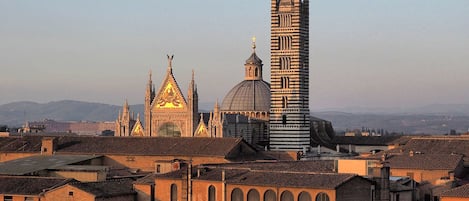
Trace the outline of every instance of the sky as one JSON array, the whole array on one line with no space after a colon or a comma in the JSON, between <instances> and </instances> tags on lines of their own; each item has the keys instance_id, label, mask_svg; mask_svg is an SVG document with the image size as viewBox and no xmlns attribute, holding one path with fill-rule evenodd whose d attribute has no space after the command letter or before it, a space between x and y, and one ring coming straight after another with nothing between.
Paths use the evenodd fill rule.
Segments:
<instances>
[{"instance_id":1,"label":"sky","mask_svg":"<svg viewBox=\"0 0 469 201\"><path fill-rule=\"evenodd\" d=\"M256 36L257 54L264 62L264 79L270 82L270 0L241 0L231 1L209 0L200 1L190 0L166 1L83 0L77 1L47 0L0 0L0 104L16 101L33 101L42 103L61 100L76 100L121 105L127 99L130 104L143 104L145 88L151 69L157 89L161 83L167 68L167 54L174 55L173 71L180 87L185 95L193 69L201 102L221 102L228 91L244 78L244 63L251 53L251 37ZM468 104L469 98L469 0L310 0L310 107L313 111L334 108L361 107L413 107L431 104Z\"/></svg>"}]
</instances>

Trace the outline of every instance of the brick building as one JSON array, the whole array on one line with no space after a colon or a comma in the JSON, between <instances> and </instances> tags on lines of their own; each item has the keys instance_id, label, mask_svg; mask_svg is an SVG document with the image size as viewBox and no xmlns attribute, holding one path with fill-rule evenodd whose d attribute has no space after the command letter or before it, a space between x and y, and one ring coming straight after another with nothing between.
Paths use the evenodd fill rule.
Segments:
<instances>
[{"instance_id":1,"label":"brick building","mask_svg":"<svg viewBox=\"0 0 469 201\"><path fill-rule=\"evenodd\" d=\"M137 181L134 185L140 197L150 201L153 194L155 200L188 200L201 201L224 200L230 201L249 200L261 200L274 201L278 200L293 201L319 200L342 201L371 200L374 195L374 184L371 180L352 174L338 174L333 172L333 161L310 161L306 162L251 163L219 165L204 165L192 168L189 164L187 168L164 174L154 174Z\"/></svg>"}]
</instances>

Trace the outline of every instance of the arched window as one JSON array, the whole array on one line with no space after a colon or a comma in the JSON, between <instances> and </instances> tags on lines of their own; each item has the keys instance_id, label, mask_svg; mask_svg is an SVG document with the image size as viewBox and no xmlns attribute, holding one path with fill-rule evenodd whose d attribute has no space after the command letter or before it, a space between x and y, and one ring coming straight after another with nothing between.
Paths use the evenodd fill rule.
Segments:
<instances>
[{"instance_id":1,"label":"arched window","mask_svg":"<svg viewBox=\"0 0 469 201\"><path fill-rule=\"evenodd\" d=\"M272 190L267 190L264 194L264 201L275 201L277 200L276 193Z\"/></svg>"},{"instance_id":2,"label":"arched window","mask_svg":"<svg viewBox=\"0 0 469 201\"><path fill-rule=\"evenodd\" d=\"M294 201L294 199L293 195L290 191L286 190L287 191L283 191L280 198L280 201Z\"/></svg>"},{"instance_id":3,"label":"arched window","mask_svg":"<svg viewBox=\"0 0 469 201\"><path fill-rule=\"evenodd\" d=\"M312 201L312 199L309 193L304 191L300 193L298 197L298 201Z\"/></svg>"},{"instance_id":4,"label":"arched window","mask_svg":"<svg viewBox=\"0 0 469 201\"><path fill-rule=\"evenodd\" d=\"M247 197L247 201L260 201L260 196L259 192L255 189L252 189L248 191Z\"/></svg>"},{"instance_id":5,"label":"arched window","mask_svg":"<svg viewBox=\"0 0 469 201\"><path fill-rule=\"evenodd\" d=\"M177 186L176 184L172 184L171 186L170 193L171 191L170 196L170 200L172 201L176 201L178 200L177 191Z\"/></svg>"},{"instance_id":6,"label":"arched window","mask_svg":"<svg viewBox=\"0 0 469 201\"><path fill-rule=\"evenodd\" d=\"M316 197L316 201L330 201L329 197L326 193L323 192L319 193Z\"/></svg>"},{"instance_id":7,"label":"arched window","mask_svg":"<svg viewBox=\"0 0 469 201\"><path fill-rule=\"evenodd\" d=\"M237 188L236 188L232 191L231 196L231 201L243 201L243 193L241 189Z\"/></svg>"},{"instance_id":8,"label":"arched window","mask_svg":"<svg viewBox=\"0 0 469 201\"><path fill-rule=\"evenodd\" d=\"M181 136L181 132L179 128L176 124L169 122L168 123L164 123L159 129L158 132L158 136L165 137L179 137Z\"/></svg>"},{"instance_id":9,"label":"arched window","mask_svg":"<svg viewBox=\"0 0 469 201\"><path fill-rule=\"evenodd\" d=\"M208 189L208 201L215 201L216 199L216 194L215 187L212 185L210 185Z\"/></svg>"},{"instance_id":10,"label":"arched window","mask_svg":"<svg viewBox=\"0 0 469 201\"><path fill-rule=\"evenodd\" d=\"M259 73L258 70L259 72L258 68L255 68L255 77L258 77L259 75Z\"/></svg>"}]
</instances>

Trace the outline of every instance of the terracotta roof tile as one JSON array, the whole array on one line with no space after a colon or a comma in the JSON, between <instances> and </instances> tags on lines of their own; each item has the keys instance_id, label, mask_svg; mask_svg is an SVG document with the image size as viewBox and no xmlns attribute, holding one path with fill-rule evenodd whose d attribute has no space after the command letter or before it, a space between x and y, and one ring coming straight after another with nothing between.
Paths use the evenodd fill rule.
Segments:
<instances>
[{"instance_id":1,"label":"terracotta roof tile","mask_svg":"<svg viewBox=\"0 0 469 201\"><path fill-rule=\"evenodd\" d=\"M70 183L70 185L92 194L96 196L97 197L107 197L107 198L115 196L124 195L129 195L136 194L136 193L133 189L133 180L129 179L118 179L116 180L109 180L98 182L76 182Z\"/></svg>"},{"instance_id":2,"label":"terracotta roof tile","mask_svg":"<svg viewBox=\"0 0 469 201\"><path fill-rule=\"evenodd\" d=\"M0 194L5 194L28 195L38 195L43 192L43 190L63 185L73 180L68 179L56 178L32 177L22 177L4 176L0 176Z\"/></svg>"},{"instance_id":3,"label":"terracotta roof tile","mask_svg":"<svg viewBox=\"0 0 469 201\"><path fill-rule=\"evenodd\" d=\"M238 145L243 142L241 138L208 138L160 137L156 138L144 137L98 137L82 136L78 137L74 136L57 136L57 153L75 153L98 154L117 154L140 155L166 155L205 156L218 156L225 157ZM40 152L42 136L24 136L22 137L0 137L0 151L3 152Z\"/></svg>"},{"instance_id":4,"label":"terracotta roof tile","mask_svg":"<svg viewBox=\"0 0 469 201\"><path fill-rule=\"evenodd\" d=\"M452 189L448 191L442 193L441 196L442 197L456 197L465 198L469 198L469 184L465 184L467 185L460 186Z\"/></svg>"},{"instance_id":5,"label":"terracotta roof tile","mask_svg":"<svg viewBox=\"0 0 469 201\"><path fill-rule=\"evenodd\" d=\"M386 161L389 162L389 166L393 169L397 168L406 169L414 169L437 170L454 170L462 161L462 155L448 154L413 154L415 155L411 156L409 154L395 155L390 156Z\"/></svg>"}]
</instances>

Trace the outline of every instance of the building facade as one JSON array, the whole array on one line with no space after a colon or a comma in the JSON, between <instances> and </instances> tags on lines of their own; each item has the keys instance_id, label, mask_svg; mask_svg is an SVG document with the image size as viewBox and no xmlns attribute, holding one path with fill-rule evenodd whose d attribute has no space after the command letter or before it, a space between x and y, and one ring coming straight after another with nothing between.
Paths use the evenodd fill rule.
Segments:
<instances>
[{"instance_id":1,"label":"building facade","mask_svg":"<svg viewBox=\"0 0 469 201\"><path fill-rule=\"evenodd\" d=\"M270 146L271 150L278 150L299 151L310 147L310 122L309 99L309 0L271 0L271 97L270 120Z\"/></svg>"}]
</instances>

